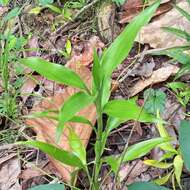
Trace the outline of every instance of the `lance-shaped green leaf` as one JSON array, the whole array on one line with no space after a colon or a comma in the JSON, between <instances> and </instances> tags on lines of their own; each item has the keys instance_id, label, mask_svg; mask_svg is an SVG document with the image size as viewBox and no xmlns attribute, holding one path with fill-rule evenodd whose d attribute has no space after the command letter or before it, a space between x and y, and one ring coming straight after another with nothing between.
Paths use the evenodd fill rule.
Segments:
<instances>
[{"instance_id":1,"label":"lance-shaped green leaf","mask_svg":"<svg viewBox=\"0 0 190 190\"><path fill-rule=\"evenodd\" d=\"M73 154L74 154L80 159L84 166L86 165L86 150L81 140L78 136L73 129L69 128L69 137L68 135L69 144L72 150Z\"/></svg>"},{"instance_id":2,"label":"lance-shaped green leaf","mask_svg":"<svg viewBox=\"0 0 190 190\"><path fill-rule=\"evenodd\" d=\"M129 161L134 160L143 156L150 152L152 149L161 144L167 142L171 140L171 138L157 138L153 139L141 142L133 145L129 147L125 154L123 159L122 161L125 162ZM121 161L123 155L119 155L121 156L115 156L117 157L110 156L103 158L103 161L107 163L111 166L111 168L115 173L120 166L121 162Z\"/></svg>"},{"instance_id":3,"label":"lance-shaped green leaf","mask_svg":"<svg viewBox=\"0 0 190 190\"><path fill-rule=\"evenodd\" d=\"M164 176L160 178L158 178L152 181L158 185L162 185L166 183L167 183L173 172L172 170L171 172Z\"/></svg>"},{"instance_id":4,"label":"lance-shaped green leaf","mask_svg":"<svg viewBox=\"0 0 190 190\"><path fill-rule=\"evenodd\" d=\"M183 166L183 160L181 156L182 155L177 155L174 159L174 163L173 161L174 167L174 171L177 182L180 188L182 189L181 182L181 177Z\"/></svg>"},{"instance_id":5,"label":"lance-shaped green leaf","mask_svg":"<svg viewBox=\"0 0 190 190\"><path fill-rule=\"evenodd\" d=\"M94 50L93 61L93 66L92 70L93 82L96 88L96 90L98 90L101 84L102 76L102 69L100 64L100 60L99 58L96 50Z\"/></svg>"},{"instance_id":6,"label":"lance-shaped green leaf","mask_svg":"<svg viewBox=\"0 0 190 190\"><path fill-rule=\"evenodd\" d=\"M136 104L136 98L131 98L133 99L125 100L113 100L108 102L105 106L103 111L110 116L117 118L118 118L121 120L127 121L130 120L136 120L142 122L152 122L156 121L156 119L154 115L148 113Z\"/></svg>"},{"instance_id":7,"label":"lance-shaped green leaf","mask_svg":"<svg viewBox=\"0 0 190 190\"><path fill-rule=\"evenodd\" d=\"M173 34L177 36L178 37L182 38L188 41L190 41L190 34L185 31L182 30L177 28L169 27L162 27L163 30L164 28L164 30Z\"/></svg>"},{"instance_id":8,"label":"lance-shaped green leaf","mask_svg":"<svg viewBox=\"0 0 190 190\"><path fill-rule=\"evenodd\" d=\"M161 138L162 137L170 137L170 136L163 124L163 122L160 116L159 111L157 111L157 116L158 120L156 124L156 126L159 132ZM164 143L158 147L160 147L160 148L166 151L172 152L176 154L177 154L177 152L170 142L169 143L167 142L168 143Z\"/></svg>"},{"instance_id":9,"label":"lance-shaped green leaf","mask_svg":"<svg viewBox=\"0 0 190 190\"><path fill-rule=\"evenodd\" d=\"M173 6L186 18L190 23L190 14L188 12L176 5Z\"/></svg>"},{"instance_id":10,"label":"lance-shaped green leaf","mask_svg":"<svg viewBox=\"0 0 190 190\"><path fill-rule=\"evenodd\" d=\"M24 142L19 142L16 144L21 144L31 146L37 148L46 153L54 159L55 159L63 163L64 164L71 166L82 168L83 166L83 165L79 158L75 155L69 152L59 148L51 144L45 143L46 142L34 141L26 141Z\"/></svg>"},{"instance_id":11,"label":"lance-shaped green leaf","mask_svg":"<svg viewBox=\"0 0 190 190\"><path fill-rule=\"evenodd\" d=\"M62 184L43 184L45 185L40 185L27 189L30 190L65 190L65 186Z\"/></svg>"},{"instance_id":12,"label":"lance-shaped green leaf","mask_svg":"<svg viewBox=\"0 0 190 190\"><path fill-rule=\"evenodd\" d=\"M87 90L87 88L83 81L82 80L75 72L68 68L67 68L64 66L53 63L50 62L38 57L30 57L28 58L20 59L20 63L24 65L29 67L43 76L50 80L56 81L56 82L68 85L85 90Z\"/></svg>"},{"instance_id":13,"label":"lance-shaped green leaf","mask_svg":"<svg viewBox=\"0 0 190 190\"><path fill-rule=\"evenodd\" d=\"M174 164L172 163L160 162L156 160L146 160L143 162L147 165L152 166L158 168L165 169L169 168Z\"/></svg>"},{"instance_id":14,"label":"lance-shaped green leaf","mask_svg":"<svg viewBox=\"0 0 190 190\"><path fill-rule=\"evenodd\" d=\"M154 148L159 145L163 143L168 142L172 139L170 138L155 138L153 139L147 140L133 145L129 147L126 153L125 153L123 161L128 161L136 159L145 155L149 152Z\"/></svg>"},{"instance_id":15,"label":"lance-shaped green leaf","mask_svg":"<svg viewBox=\"0 0 190 190\"><path fill-rule=\"evenodd\" d=\"M74 115L87 106L92 103L93 103L94 97L91 96L83 92L78 92L72 96L67 100L65 102L61 108L61 109L59 113L59 122L57 128L57 132L56 136L57 140L59 140L61 135L64 128L64 124L70 120L70 119L74 117Z\"/></svg>"},{"instance_id":16,"label":"lance-shaped green leaf","mask_svg":"<svg viewBox=\"0 0 190 190\"><path fill-rule=\"evenodd\" d=\"M134 19L124 30L116 39L112 44L107 50L103 56L101 60L101 64L103 67L104 72L105 76L110 76L115 68L124 61L124 60L128 55L133 45L135 39L138 33L143 26L148 23L156 10L160 3L160 1L156 1L153 5L149 7L142 12L136 17Z\"/></svg>"},{"instance_id":17,"label":"lance-shaped green leaf","mask_svg":"<svg viewBox=\"0 0 190 190\"><path fill-rule=\"evenodd\" d=\"M151 182L138 182L134 183L128 186L128 190L171 190L167 188L162 186L157 185Z\"/></svg>"},{"instance_id":18,"label":"lance-shaped green leaf","mask_svg":"<svg viewBox=\"0 0 190 190\"><path fill-rule=\"evenodd\" d=\"M180 125L179 134L179 140L180 148L184 162L185 165L188 170L190 171L190 137L189 139L190 135L190 121L183 120Z\"/></svg>"}]
</instances>

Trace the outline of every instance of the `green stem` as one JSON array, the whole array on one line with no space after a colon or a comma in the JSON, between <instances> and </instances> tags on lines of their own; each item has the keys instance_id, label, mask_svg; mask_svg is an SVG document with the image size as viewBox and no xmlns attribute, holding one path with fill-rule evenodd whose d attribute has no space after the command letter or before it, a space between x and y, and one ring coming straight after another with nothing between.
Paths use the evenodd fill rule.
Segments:
<instances>
[{"instance_id":1,"label":"green stem","mask_svg":"<svg viewBox=\"0 0 190 190\"><path fill-rule=\"evenodd\" d=\"M96 189L98 190L99 188L99 186L98 179L101 166L101 162L102 146L102 140L103 124L102 114L101 103L101 98L97 98L96 106L97 114L97 123L98 127L97 132L97 149L95 157L95 163L93 171L93 187L92 189L96 190Z\"/></svg>"}]
</instances>

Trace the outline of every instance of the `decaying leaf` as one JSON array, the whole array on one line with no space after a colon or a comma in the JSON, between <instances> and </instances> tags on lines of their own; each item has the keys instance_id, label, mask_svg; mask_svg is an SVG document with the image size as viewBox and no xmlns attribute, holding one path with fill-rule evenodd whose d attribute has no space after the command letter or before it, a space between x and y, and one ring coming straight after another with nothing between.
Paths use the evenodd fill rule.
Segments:
<instances>
[{"instance_id":1,"label":"decaying leaf","mask_svg":"<svg viewBox=\"0 0 190 190\"><path fill-rule=\"evenodd\" d=\"M135 86L130 89L129 88L130 96L134 96L140 92L147 87L154 84L162 82L166 80L171 76L175 75L179 70L179 67L178 67L174 65L170 65L163 67L157 70L152 73L151 77L144 80L139 80L135 85Z\"/></svg>"},{"instance_id":2,"label":"decaying leaf","mask_svg":"<svg viewBox=\"0 0 190 190\"><path fill-rule=\"evenodd\" d=\"M128 0L123 6L123 10L121 14L120 15L119 23L123 24L126 23L130 22L131 20L141 12L144 6L143 3L143 1L139 0ZM164 0L160 3L162 3L158 9L157 10L154 16L155 17L167 12L172 9L171 0ZM152 3L151 1L150 3Z\"/></svg>"},{"instance_id":3,"label":"decaying leaf","mask_svg":"<svg viewBox=\"0 0 190 190\"><path fill-rule=\"evenodd\" d=\"M135 178L141 174L142 173L146 171L150 167L146 165L145 165L142 160L137 160L135 161L131 161L133 162L129 164L129 163L123 166L119 172L120 180L122 181L127 178L127 184L130 184L134 182Z\"/></svg>"},{"instance_id":4,"label":"decaying leaf","mask_svg":"<svg viewBox=\"0 0 190 190\"><path fill-rule=\"evenodd\" d=\"M169 33L160 28L163 27L173 27L178 28L182 30L190 31L190 22L181 14L174 7L172 10L163 15L164 16L159 17L149 24L142 29L137 39L135 40L143 44L149 44L153 48L167 48L171 47L185 45L187 41L180 38L178 38L173 34ZM181 0L177 5L184 10L188 12L190 12L190 7L187 1L185 0Z\"/></svg>"},{"instance_id":5,"label":"decaying leaf","mask_svg":"<svg viewBox=\"0 0 190 190\"><path fill-rule=\"evenodd\" d=\"M91 84L91 74L90 70L86 66L92 62L93 58L93 52L94 48L102 48L103 45L96 36L89 41L88 50L84 51L84 54L78 55L74 55L71 60L65 65L75 71L85 82L89 87ZM35 132L36 130L38 140L44 141L50 143L55 144L55 135L56 131L57 121L46 118L37 118L35 119L30 119L26 120L26 124L34 127ZM58 110L61 106L65 100L78 91L71 87L67 87L62 89L62 91L55 91L53 96L48 97L44 99L37 105L33 108L31 113L37 112L44 111L48 109ZM81 139L84 145L86 146L91 135L92 129L89 125L84 124L72 123L68 124L74 129L76 133ZM73 168L67 166L67 167L62 164L61 163L50 158L53 164L59 172L65 181L70 181L70 175L72 171L73 173ZM79 115L88 118L94 124L96 120L96 116L95 107L92 105L80 111ZM66 150L71 150L67 138L69 133L68 129L65 129L60 142L58 146Z\"/></svg>"},{"instance_id":6,"label":"decaying leaf","mask_svg":"<svg viewBox=\"0 0 190 190\"><path fill-rule=\"evenodd\" d=\"M0 166L0 189L5 190L20 190L22 189L19 183L19 182L18 178L21 171L21 168L19 159L15 157L11 157L13 158L9 159L2 164Z\"/></svg>"}]
</instances>

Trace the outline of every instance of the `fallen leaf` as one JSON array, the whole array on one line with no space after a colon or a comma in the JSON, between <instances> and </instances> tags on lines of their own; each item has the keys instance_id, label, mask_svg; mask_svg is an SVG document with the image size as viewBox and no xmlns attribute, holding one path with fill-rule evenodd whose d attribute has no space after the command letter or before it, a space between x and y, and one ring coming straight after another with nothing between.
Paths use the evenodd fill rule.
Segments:
<instances>
[{"instance_id":1,"label":"fallen leaf","mask_svg":"<svg viewBox=\"0 0 190 190\"><path fill-rule=\"evenodd\" d=\"M144 6L142 1L140 0L128 0L123 6L123 10L120 14L119 23L123 24L126 23L130 22L131 20L141 12ZM173 2L170 0L166 0L161 2L162 3L154 15L154 17L161 15L164 13L165 13L172 9L172 5L169 3ZM152 3L151 1L150 4Z\"/></svg>"},{"instance_id":2,"label":"fallen leaf","mask_svg":"<svg viewBox=\"0 0 190 190\"><path fill-rule=\"evenodd\" d=\"M174 75L179 71L179 67L178 67L174 65L168 65L166 66L154 71L153 72L151 76L151 77L148 78L144 80L139 80L133 87L129 89L130 95L130 96L134 96L143 90L147 87L154 84L162 82L168 79L169 77Z\"/></svg>"},{"instance_id":3,"label":"fallen leaf","mask_svg":"<svg viewBox=\"0 0 190 190\"><path fill-rule=\"evenodd\" d=\"M91 84L91 73L87 66L92 62L93 58L93 54L94 48L102 48L103 44L99 40L97 37L93 37L88 43L87 48L82 54L78 55L73 55L72 59L65 65L75 71L85 82L89 87ZM37 134L37 139L43 141L50 143L55 144L55 135L56 131L57 121L46 118L37 118L31 119L26 120L26 124L34 127ZM43 111L49 109L54 109L58 110L64 102L69 97L79 91L71 87L62 88L62 90L54 91L54 95L44 99L37 105L33 108L31 113ZM74 129L76 133L81 139L84 145L87 146L92 130L92 129L89 125L76 123L68 123ZM52 163L61 175L64 181L70 181L71 177L70 174L75 169L70 167L62 165L61 163L50 158ZM79 115L87 118L94 124L96 120L96 114L95 107L96 106L92 105L80 111ZM65 129L62 136L61 140L58 146L66 150L70 150L70 148L67 137L69 133L68 129Z\"/></svg>"},{"instance_id":4,"label":"fallen leaf","mask_svg":"<svg viewBox=\"0 0 190 190\"><path fill-rule=\"evenodd\" d=\"M14 157L15 158L10 159L2 164L0 167L0 189L3 190L21 190L21 186L20 186L18 178L21 171L20 167L20 162L18 158Z\"/></svg>"},{"instance_id":5,"label":"fallen leaf","mask_svg":"<svg viewBox=\"0 0 190 190\"><path fill-rule=\"evenodd\" d=\"M28 168L24 170L23 170L19 176L20 179L27 180L31 178L36 177L44 174L41 172L41 171L31 167L32 168Z\"/></svg>"},{"instance_id":6,"label":"fallen leaf","mask_svg":"<svg viewBox=\"0 0 190 190\"><path fill-rule=\"evenodd\" d=\"M16 154L14 153L12 154L10 154L6 156L1 157L0 160L0 165L12 158L16 156Z\"/></svg>"},{"instance_id":7,"label":"fallen leaf","mask_svg":"<svg viewBox=\"0 0 190 190\"><path fill-rule=\"evenodd\" d=\"M190 31L190 22L178 11L174 8L162 16L159 17L149 24L142 29L139 35L136 40L140 43L144 44L148 44L153 48L167 48L171 47L184 45L187 43L186 40L177 37L173 34L167 32L162 29L161 27L172 27L179 28L182 30ZM187 12L190 12L190 7L187 1L185 0L181 0L177 5Z\"/></svg>"},{"instance_id":8,"label":"fallen leaf","mask_svg":"<svg viewBox=\"0 0 190 190\"><path fill-rule=\"evenodd\" d=\"M141 174L142 173L146 171L150 167L146 165L145 165L142 160L138 160L134 161L131 161L133 162L129 164L129 163L123 166L119 172L120 180L121 181L122 181L127 178L127 184L130 184L134 182L135 178Z\"/></svg>"}]
</instances>

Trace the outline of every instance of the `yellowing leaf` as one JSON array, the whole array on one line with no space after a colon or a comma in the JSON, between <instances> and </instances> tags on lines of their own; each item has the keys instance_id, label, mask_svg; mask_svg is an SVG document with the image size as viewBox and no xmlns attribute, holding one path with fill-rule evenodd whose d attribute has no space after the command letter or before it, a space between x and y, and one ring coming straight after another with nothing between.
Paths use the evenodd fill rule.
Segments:
<instances>
[{"instance_id":1,"label":"yellowing leaf","mask_svg":"<svg viewBox=\"0 0 190 190\"><path fill-rule=\"evenodd\" d=\"M173 164L174 163L170 163L160 162L156 160L146 160L143 162L147 165L152 166L158 168L165 169L170 168Z\"/></svg>"},{"instance_id":2,"label":"yellowing leaf","mask_svg":"<svg viewBox=\"0 0 190 190\"><path fill-rule=\"evenodd\" d=\"M163 177L162 177L154 180L152 181L158 185L162 185L166 183L166 181L167 183L173 171L169 173Z\"/></svg>"},{"instance_id":3,"label":"yellowing leaf","mask_svg":"<svg viewBox=\"0 0 190 190\"><path fill-rule=\"evenodd\" d=\"M41 7L36 7L34 8L29 11L29 14L33 14L37 15L45 8Z\"/></svg>"},{"instance_id":4,"label":"yellowing leaf","mask_svg":"<svg viewBox=\"0 0 190 190\"><path fill-rule=\"evenodd\" d=\"M182 155L177 155L174 159L174 171L177 182L181 189L182 189L181 182L180 184L181 178L181 177L183 166L183 160L181 156Z\"/></svg>"}]
</instances>

